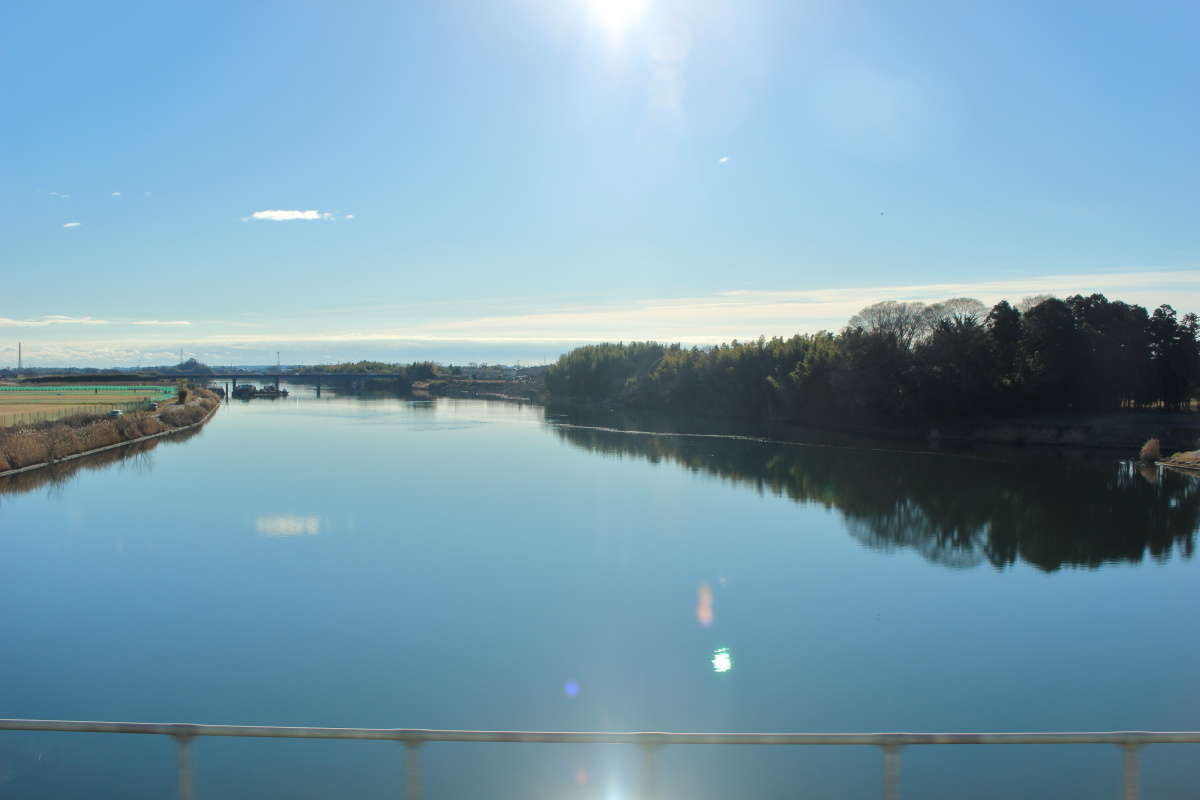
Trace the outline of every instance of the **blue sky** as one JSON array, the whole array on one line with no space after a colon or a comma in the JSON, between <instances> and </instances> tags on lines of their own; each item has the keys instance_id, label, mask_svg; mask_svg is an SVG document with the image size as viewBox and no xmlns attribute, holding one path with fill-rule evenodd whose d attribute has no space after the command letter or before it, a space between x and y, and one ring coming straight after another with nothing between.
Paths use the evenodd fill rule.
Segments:
<instances>
[{"instance_id":1,"label":"blue sky","mask_svg":"<svg viewBox=\"0 0 1200 800\"><path fill-rule=\"evenodd\" d=\"M18 338L31 364L161 364L185 354L220 363L313 362L350 358L539 361L584 340L654 338L698 343L839 327L854 310L876 300L1088 292L1200 312L1200 103L1200 5L1180 4L775 2L710 0L443 0L429 3L7 3L0 12L0 90L6 120L0 128L0 366L14 361Z\"/></svg>"}]
</instances>

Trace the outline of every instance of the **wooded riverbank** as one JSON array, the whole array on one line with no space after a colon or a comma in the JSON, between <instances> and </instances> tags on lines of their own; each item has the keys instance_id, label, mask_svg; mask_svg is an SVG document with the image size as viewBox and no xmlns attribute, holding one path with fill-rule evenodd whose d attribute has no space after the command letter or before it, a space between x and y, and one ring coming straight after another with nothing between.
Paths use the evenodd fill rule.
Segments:
<instances>
[{"instance_id":1,"label":"wooded riverbank","mask_svg":"<svg viewBox=\"0 0 1200 800\"><path fill-rule=\"evenodd\" d=\"M995 443L1136 448L1151 436L1176 449L1195 449L1200 419L1192 409L1200 386L1200 321L1165 304L1153 311L1096 295L1026 299L1019 308L1002 301L989 310L970 298L954 298L934 304L883 302L863 309L840 331L689 348L653 342L607 343L580 347L560 357L545 376L551 400L613 408L924 439Z\"/></svg>"}]
</instances>

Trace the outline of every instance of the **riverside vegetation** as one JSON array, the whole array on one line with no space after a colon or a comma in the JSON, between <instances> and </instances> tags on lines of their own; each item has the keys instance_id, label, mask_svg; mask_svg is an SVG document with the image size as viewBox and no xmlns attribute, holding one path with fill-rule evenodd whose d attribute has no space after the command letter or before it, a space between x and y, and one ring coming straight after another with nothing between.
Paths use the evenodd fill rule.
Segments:
<instances>
[{"instance_id":1,"label":"riverside vegetation","mask_svg":"<svg viewBox=\"0 0 1200 800\"><path fill-rule=\"evenodd\" d=\"M1135 409L1187 410L1200 382L1200 325L1195 314L1180 315L1168 304L1154 310L1097 295L1029 298L1017 307L1004 300L990 309L968 297L933 304L882 302L861 310L842 331L731 343L705 348L639 342L585 346L564 354L546 375L551 400L578 401L647 410L805 424L908 425L992 416L1079 415Z\"/></svg>"},{"instance_id":2,"label":"riverside vegetation","mask_svg":"<svg viewBox=\"0 0 1200 800\"><path fill-rule=\"evenodd\" d=\"M0 428L0 472L51 462L70 456L191 425L204 419L220 402L215 394L203 388L182 388L179 393L178 402L155 412L145 411L126 414L113 418L98 415L80 414L40 423Z\"/></svg>"}]
</instances>

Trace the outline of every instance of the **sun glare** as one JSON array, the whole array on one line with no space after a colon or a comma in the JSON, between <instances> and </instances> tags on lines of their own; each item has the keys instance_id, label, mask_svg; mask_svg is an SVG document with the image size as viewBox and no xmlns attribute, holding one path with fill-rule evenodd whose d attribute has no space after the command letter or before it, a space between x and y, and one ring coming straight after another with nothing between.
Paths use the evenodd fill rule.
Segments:
<instances>
[{"instance_id":1,"label":"sun glare","mask_svg":"<svg viewBox=\"0 0 1200 800\"><path fill-rule=\"evenodd\" d=\"M639 22L645 13L647 5L647 0L590 0L590 9L593 19L605 29L611 36L619 36Z\"/></svg>"}]
</instances>

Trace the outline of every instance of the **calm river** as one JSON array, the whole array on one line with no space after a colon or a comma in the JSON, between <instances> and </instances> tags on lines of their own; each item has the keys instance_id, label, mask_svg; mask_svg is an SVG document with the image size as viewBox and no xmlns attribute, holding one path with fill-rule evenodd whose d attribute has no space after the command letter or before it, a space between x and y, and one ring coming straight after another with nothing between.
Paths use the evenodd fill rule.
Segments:
<instances>
[{"instance_id":1,"label":"calm river","mask_svg":"<svg viewBox=\"0 0 1200 800\"><path fill-rule=\"evenodd\" d=\"M502 403L349 398L295 386L290 399L229 404L195 437L46 481L32 477L0 487L1 716L280 725L569 730L775 731L1006 731L1200 728L1200 564L1192 556L1200 514L1200 480L1141 472L1112 458L912 453L830 443L791 445L748 439L619 432L605 424ZM403 786L403 749L395 743L204 739L194 745L198 798L397 798ZM626 800L635 793L640 755L627 746L433 744L423 751L427 798ZM669 747L660 754L659 793L666 799L879 797L881 758L873 748L782 748ZM1117 797L1121 752L1110 746L908 748L902 756L902 793L908 798ZM0 796L166 798L174 792L174 742L160 737L0 732ZM1158 745L1143 753L1144 797L1192 797L1200 783L1199 746Z\"/></svg>"}]
</instances>

